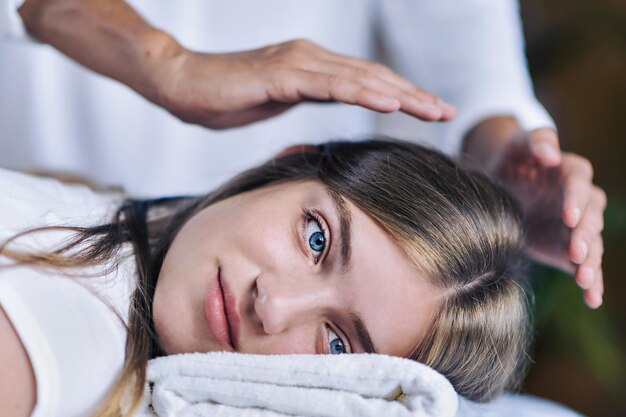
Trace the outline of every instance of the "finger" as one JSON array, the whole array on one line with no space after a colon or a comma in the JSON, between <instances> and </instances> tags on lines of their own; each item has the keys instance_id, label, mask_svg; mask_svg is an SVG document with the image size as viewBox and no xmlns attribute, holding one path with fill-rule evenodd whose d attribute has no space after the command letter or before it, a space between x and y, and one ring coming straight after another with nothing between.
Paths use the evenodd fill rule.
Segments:
<instances>
[{"instance_id":1,"label":"finger","mask_svg":"<svg viewBox=\"0 0 626 417\"><path fill-rule=\"evenodd\" d=\"M593 287L597 278L597 272L601 267L604 250L603 241L600 235L596 234L590 241L589 248L589 254L584 263L579 266L575 274L575 280L579 287L583 289L589 289Z\"/></svg>"},{"instance_id":2,"label":"finger","mask_svg":"<svg viewBox=\"0 0 626 417\"><path fill-rule=\"evenodd\" d=\"M591 253L590 243L600 234L604 227L604 222L603 215L605 204L605 200L603 200L604 193L597 187L593 187L592 192L592 197L589 202L580 222L572 232L570 237L570 241L568 250L570 259L575 263L580 265L586 262L587 256Z\"/></svg>"},{"instance_id":3,"label":"finger","mask_svg":"<svg viewBox=\"0 0 626 417\"><path fill-rule=\"evenodd\" d=\"M327 51L324 56L324 60L328 62L335 62L342 65L363 69L376 75L392 84L396 85L400 88L410 91L416 89L423 94L430 95L417 87L411 82L398 74L385 65L378 63L344 55L337 54Z\"/></svg>"},{"instance_id":4,"label":"finger","mask_svg":"<svg viewBox=\"0 0 626 417\"><path fill-rule=\"evenodd\" d=\"M437 96L426 91L418 87L410 81L382 64L348 56L330 53L327 57L327 62L334 62L340 65L361 69L375 75L382 80L403 90L409 94L414 95L424 102L439 108L442 112L441 120L450 120L456 115L457 109Z\"/></svg>"},{"instance_id":5,"label":"finger","mask_svg":"<svg viewBox=\"0 0 626 417\"><path fill-rule=\"evenodd\" d=\"M319 61L309 66L315 71L326 74L330 76L337 75L362 85L381 94L398 99L401 104L400 110L426 121L435 121L442 120L443 112L441 108L430 100L425 100L417 94L413 94L395 84L389 82L383 79L376 74L365 69L346 65L328 61Z\"/></svg>"},{"instance_id":6,"label":"finger","mask_svg":"<svg viewBox=\"0 0 626 417\"><path fill-rule=\"evenodd\" d=\"M590 308L595 309L601 306L603 302L604 285L603 282L603 272L601 268L599 268L596 273L597 277L595 282L593 286L589 289L583 291L583 298L585 302Z\"/></svg>"},{"instance_id":7,"label":"finger","mask_svg":"<svg viewBox=\"0 0 626 417\"><path fill-rule=\"evenodd\" d=\"M553 167L558 165L561 161L561 152L557 132L551 128L540 128L529 132L529 141L532 153L542 166L549 167Z\"/></svg>"},{"instance_id":8,"label":"finger","mask_svg":"<svg viewBox=\"0 0 626 417\"><path fill-rule=\"evenodd\" d=\"M401 104L398 99L385 95L345 78L335 75L324 74L308 71L300 70L296 72L290 71L276 73L276 81L271 83L267 92L269 99L280 102L293 103L305 100L334 101L357 105L376 111L385 113L399 111Z\"/></svg>"},{"instance_id":9,"label":"finger","mask_svg":"<svg viewBox=\"0 0 626 417\"><path fill-rule=\"evenodd\" d=\"M307 144L296 144L298 145L293 145L285 148L277 154L276 154L274 158L279 158L290 155L294 154L307 153L319 153L319 147L315 145Z\"/></svg>"},{"instance_id":10,"label":"finger","mask_svg":"<svg viewBox=\"0 0 626 417\"><path fill-rule=\"evenodd\" d=\"M591 163L586 159L574 154L567 154L562 157L561 172L564 179L563 190L563 203L562 218L565 224L570 227L575 227L579 222L585 209L592 197L592 185L593 169Z\"/></svg>"},{"instance_id":11,"label":"finger","mask_svg":"<svg viewBox=\"0 0 626 417\"><path fill-rule=\"evenodd\" d=\"M346 71L346 76L354 81L382 94L386 94L399 100L401 104L401 110L407 113L418 117L424 120L432 121L441 120L443 116L443 112L441 108L430 99L425 100L421 97L395 85L364 70L359 68L336 65L338 71L342 70Z\"/></svg>"}]
</instances>

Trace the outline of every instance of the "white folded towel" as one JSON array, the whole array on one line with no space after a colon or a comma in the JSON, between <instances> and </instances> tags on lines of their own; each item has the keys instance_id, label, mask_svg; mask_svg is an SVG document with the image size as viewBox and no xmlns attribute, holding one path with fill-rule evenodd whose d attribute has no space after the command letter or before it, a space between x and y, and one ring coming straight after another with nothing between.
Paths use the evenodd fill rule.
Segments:
<instances>
[{"instance_id":1,"label":"white folded towel","mask_svg":"<svg viewBox=\"0 0 626 417\"><path fill-rule=\"evenodd\" d=\"M429 367L411 360L383 355L363 354L339 355L254 355L222 352L175 355L154 359L148 365L146 393L139 416L178 417L262 416L267 417L290 416L322 416L326 417L359 416L391 417L396 416L453 417L457 408L457 395L447 379Z\"/></svg>"}]
</instances>

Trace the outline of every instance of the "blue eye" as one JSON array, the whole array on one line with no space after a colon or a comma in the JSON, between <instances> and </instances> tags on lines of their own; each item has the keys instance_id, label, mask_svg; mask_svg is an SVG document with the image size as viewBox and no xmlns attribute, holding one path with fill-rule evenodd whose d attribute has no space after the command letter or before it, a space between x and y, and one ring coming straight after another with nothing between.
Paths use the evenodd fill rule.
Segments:
<instances>
[{"instance_id":1,"label":"blue eye","mask_svg":"<svg viewBox=\"0 0 626 417\"><path fill-rule=\"evenodd\" d=\"M323 253L326 246L326 238L324 233L318 220L313 218L308 221L307 226L306 235L308 240L308 244L311 249L315 252L317 257Z\"/></svg>"},{"instance_id":2,"label":"blue eye","mask_svg":"<svg viewBox=\"0 0 626 417\"><path fill-rule=\"evenodd\" d=\"M328 327L329 354L342 354L347 353L347 350L345 344L341 338L334 332Z\"/></svg>"}]
</instances>

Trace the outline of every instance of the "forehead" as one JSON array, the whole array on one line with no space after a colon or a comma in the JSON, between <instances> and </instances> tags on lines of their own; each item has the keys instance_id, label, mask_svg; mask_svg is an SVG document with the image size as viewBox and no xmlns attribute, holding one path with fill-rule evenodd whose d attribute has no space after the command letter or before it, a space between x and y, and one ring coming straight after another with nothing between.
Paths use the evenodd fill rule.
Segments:
<instances>
[{"instance_id":1,"label":"forehead","mask_svg":"<svg viewBox=\"0 0 626 417\"><path fill-rule=\"evenodd\" d=\"M407 356L425 336L442 297L443 291L431 283L424 273L420 271L405 251L382 226L349 200L345 199L345 207L351 219L351 259L349 268L342 273L342 293L346 300L362 317L379 352L396 356Z\"/></svg>"}]
</instances>

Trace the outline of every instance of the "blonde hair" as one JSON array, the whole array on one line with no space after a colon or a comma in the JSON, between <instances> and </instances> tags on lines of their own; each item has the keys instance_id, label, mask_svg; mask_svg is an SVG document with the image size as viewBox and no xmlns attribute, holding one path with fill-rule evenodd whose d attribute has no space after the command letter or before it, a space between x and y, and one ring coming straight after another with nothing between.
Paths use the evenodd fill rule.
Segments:
<instances>
[{"instance_id":1,"label":"blonde hair","mask_svg":"<svg viewBox=\"0 0 626 417\"><path fill-rule=\"evenodd\" d=\"M506 389L516 389L521 382L528 362L527 350L531 337L524 267L522 224L517 206L503 190L482 174L464 169L442 154L418 145L396 141L371 140L360 142L330 142L319 146L318 150L286 155L244 172L207 196L170 198L151 200L129 200L119 209L110 223L92 228L74 228L76 241L52 253L20 253L8 250L6 241L0 249L0 253L21 263L76 267L114 261L121 246L128 243L132 245L137 266L138 283L129 312L126 362L117 383L94 416L130 416L139 406L144 389L148 359L164 354L157 345L151 316L154 288L163 259L173 239L186 221L208 205L240 193L276 183L301 179L316 179L327 185L330 190L351 201L377 221L406 252L434 284L444 289L445 297L434 317L426 337L416 345L410 357L430 366L447 377L460 395L476 401L488 401ZM128 409L121 410L120 405L124 396L130 397Z\"/></svg>"}]
</instances>

